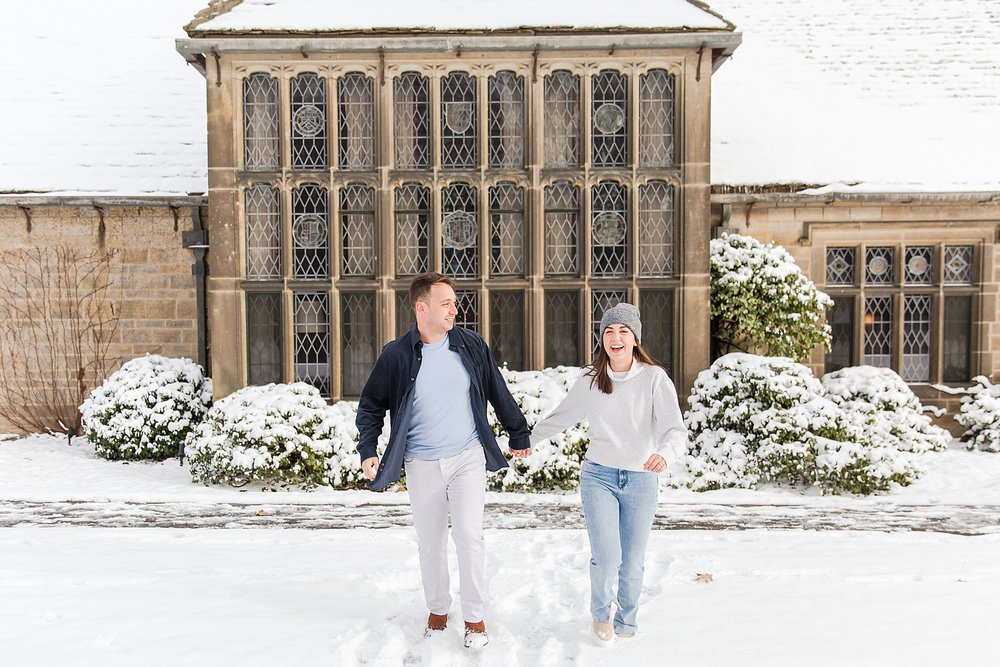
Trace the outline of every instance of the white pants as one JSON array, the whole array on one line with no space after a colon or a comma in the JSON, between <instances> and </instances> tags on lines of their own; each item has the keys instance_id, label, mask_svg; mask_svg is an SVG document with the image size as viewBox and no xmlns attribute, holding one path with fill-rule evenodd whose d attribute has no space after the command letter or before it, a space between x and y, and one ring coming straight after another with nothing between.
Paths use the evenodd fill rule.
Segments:
<instances>
[{"instance_id":1,"label":"white pants","mask_svg":"<svg viewBox=\"0 0 1000 667\"><path fill-rule=\"evenodd\" d=\"M431 461L409 459L405 460L406 484L409 492L414 525L417 536L422 582L427 606L430 612L443 615L449 613L451 602L447 547L447 538L449 515L458 559L461 607L465 622L478 622L484 620L485 586L485 559L483 521L486 479L485 454L482 446L474 446L453 457Z\"/></svg>"}]
</instances>

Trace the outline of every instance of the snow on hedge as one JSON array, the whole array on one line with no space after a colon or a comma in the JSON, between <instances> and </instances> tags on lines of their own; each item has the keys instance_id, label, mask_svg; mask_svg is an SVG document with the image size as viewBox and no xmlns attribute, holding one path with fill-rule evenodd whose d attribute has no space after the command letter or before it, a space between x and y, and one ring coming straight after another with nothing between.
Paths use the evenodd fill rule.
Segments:
<instances>
[{"instance_id":1,"label":"snow on hedge","mask_svg":"<svg viewBox=\"0 0 1000 667\"><path fill-rule=\"evenodd\" d=\"M187 358L169 358L157 355L147 355L127 362L93 391L80 408L84 434L100 456L113 460L153 459L160 460L176 455L190 433L203 419L211 402L212 384L199 365Z\"/></svg>"},{"instance_id":2,"label":"snow on hedge","mask_svg":"<svg viewBox=\"0 0 1000 667\"><path fill-rule=\"evenodd\" d=\"M357 404L343 401L329 406L317 389L304 383L247 386L216 402L200 426L191 434L186 448L193 480L205 483L224 483L236 486L257 482L272 487L286 485L309 487L326 484L338 488L360 487L363 479L356 450L358 432L354 424Z\"/></svg>"},{"instance_id":3,"label":"snow on hedge","mask_svg":"<svg viewBox=\"0 0 1000 667\"><path fill-rule=\"evenodd\" d=\"M951 440L951 435L944 429L933 425L930 418L924 414L920 401L898 374L890 369L862 365L842 369L823 376L822 383L828 397L844 410L861 418L865 428L874 440L901 451L919 452L943 450Z\"/></svg>"},{"instance_id":4,"label":"snow on hedge","mask_svg":"<svg viewBox=\"0 0 1000 667\"><path fill-rule=\"evenodd\" d=\"M908 485L918 474L911 455L870 437L865 430L868 413L850 413L826 396L822 384L806 367L787 358L734 353L722 357L698 376L689 398L690 410L684 415L691 439L688 455L683 466L676 466L669 476L673 484L703 490L732 487L753 488L764 482L817 486L831 492L869 493L889 490L893 484Z\"/></svg>"},{"instance_id":5,"label":"snow on hedge","mask_svg":"<svg viewBox=\"0 0 1000 667\"><path fill-rule=\"evenodd\" d=\"M973 379L975 384L968 390L968 395L963 397L960 412L955 418L958 423L968 429L963 435L968 441L970 450L976 448L988 452L1000 452L1000 385L994 384L985 376L978 376Z\"/></svg>"}]
</instances>

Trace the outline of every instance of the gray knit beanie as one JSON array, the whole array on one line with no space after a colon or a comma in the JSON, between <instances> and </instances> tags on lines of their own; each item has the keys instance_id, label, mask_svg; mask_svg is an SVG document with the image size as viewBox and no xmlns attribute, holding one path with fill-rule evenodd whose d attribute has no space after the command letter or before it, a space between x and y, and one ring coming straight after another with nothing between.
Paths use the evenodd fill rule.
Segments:
<instances>
[{"instance_id":1,"label":"gray knit beanie","mask_svg":"<svg viewBox=\"0 0 1000 667\"><path fill-rule=\"evenodd\" d=\"M606 310L603 315L600 326L600 331L601 337L607 327L612 324L622 324L629 328L634 335L637 342L641 342L642 328L639 311L634 305L622 302Z\"/></svg>"}]
</instances>

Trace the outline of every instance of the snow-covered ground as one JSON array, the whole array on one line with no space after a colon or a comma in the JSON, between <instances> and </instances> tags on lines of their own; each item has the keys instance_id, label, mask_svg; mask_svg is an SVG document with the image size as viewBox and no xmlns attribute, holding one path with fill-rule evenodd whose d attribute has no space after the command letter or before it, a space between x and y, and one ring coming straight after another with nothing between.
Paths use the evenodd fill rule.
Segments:
<instances>
[{"instance_id":1,"label":"snow-covered ground","mask_svg":"<svg viewBox=\"0 0 1000 667\"><path fill-rule=\"evenodd\" d=\"M1000 532L971 536L926 532L767 530L656 530L651 537L638 637L605 650L592 645L587 637L588 545L583 529L490 529L487 533L487 567L492 596L487 618L494 640L481 654L462 649L458 627L427 641L421 635L425 612L419 581L416 544L411 527L355 528L345 530L116 528L24 525L0 529L0 663L7 665L390 665L788 665L898 665L991 664L1000 648L995 629L996 600L1000 598ZM381 503L387 517L407 494L320 491L267 492L196 486L179 462L121 464L100 460L82 440L35 436L0 444L0 503L79 501L169 502L211 508L222 503L346 505ZM792 506L805 510L877 512L893 506L1000 505L1000 455L967 451L957 446L926 456L928 472L913 486L873 498L819 496L786 489L693 492L663 489L660 507L701 505ZM564 505L576 512L577 494L490 494L490 502ZM697 581L698 574L712 574L710 582Z\"/></svg>"}]
</instances>

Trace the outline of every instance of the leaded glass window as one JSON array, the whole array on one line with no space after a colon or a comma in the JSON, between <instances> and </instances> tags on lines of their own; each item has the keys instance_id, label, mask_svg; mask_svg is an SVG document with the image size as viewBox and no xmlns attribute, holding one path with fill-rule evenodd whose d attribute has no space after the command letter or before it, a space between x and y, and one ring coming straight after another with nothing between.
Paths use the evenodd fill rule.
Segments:
<instances>
[{"instance_id":1,"label":"leaded glass window","mask_svg":"<svg viewBox=\"0 0 1000 667\"><path fill-rule=\"evenodd\" d=\"M892 331L893 327L892 304L892 297L888 296L865 297L864 364L877 367L891 368L892 354Z\"/></svg>"},{"instance_id":2,"label":"leaded glass window","mask_svg":"<svg viewBox=\"0 0 1000 667\"><path fill-rule=\"evenodd\" d=\"M919 247L907 247L905 251L904 282L908 285L932 285L934 248L925 246Z\"/></svg>"},{"instance_id":3,"label":"leaded glass window","mask_svg":"<svg viewBox=\"0 0 1000 667\"><path fill-rule=\"evenodd\" d=\"M282 278L281 265L281 225L279 192L275 187L264 184L257 184L245 190L245 212L247 257L246 276L248 280L261 280L278 279Z\"/></svg>"},{"instance_id":4,"label":"leaded glass window","mask_svg":"<svg viewBox=\"0 0 1000 667\"><path fill-rule=\"evenodd\" d=\"M856 248L850 247L832 247L826 249L826 285L855 285Z\"/></svg>"},{"instance_id":5,"label":"leaded glass window","mask_svg":"<svg viewBox=\"0 0 1000 667\"><path fill-rule=\"evenodd\" d=\"M474 290L456 290L456 307L457 313L455 319L455 326L461 326L475 332L479 333L479 323L478 292Z\"/></svg>"},{"instance_id":6,"label":"leaded glass window","mask_svg":"<svg viewBox=\"0 0 1000 667\"><path fill-rule=\"evenodd\" d=\"M592 349L596 358L597 351L601 346L603 333L600 328L600 323L604 313L608 309L618 304L627 300L627 294L625 290L594 290L591 296L591 315Z\"/></svg>"},{"instance_id":7,"label":"leaded glass window","mask_svg":"<svg viewBox=\"0 0 1000 667\"><path fill-rule=\"evenodd\" d=\"M593 275L600 277L624 276L626 272L627 222L627 199L625 186L615 182L606 181L598 184L592 190L592 215Z\"/></svg>"},{"instance_id":8,"label":"leaded glass window","mask_svg":"<svg viewBox=\"0 0 1000 667\"><path fill-rule=\"evenodd\" d=\"M360 396L368 376L375 363L376 356L375 303L374 293L343 293L341 297L341 368L342 395L351 397Z\"/></svg>"},{"instance_id":9,"label":"leaded glass window","mask_svg":"<svg viewBox=\"0 0 1000 667\"><path fill-rule=\"evenodd\" d=\"M674 291L667 289L645 289L640 291L640 301L641 317L643 324L643 337L640 342L650 355L671 374L673 367L673 342L674 322L673 301Z\"/></svg>"},{"instance_id":10,"label":"leaded glass window","mask_svg":"<svg viewBox=\"0 0 1000 667\"><path fill-rule=\"evenodd\" d=\"M369 77L359 73L351 73L341 78L338 85L339 105L339 143L340 153L339 160L340 168L344 170L370 170L375 168L375 122L373 80Z\"/></svg>"},{"instance_id":11,"label":"leaded glass window","mask_svg":"<svg viewBox=\"0 0 1000 667\"><path fill-rule=\"evenodd\" d=\"M662 181L652 181L639 188L639 233L640 237L639 258L640 265L639 272L641 276L673 276L675 272L675 231L674 190L670 185Z\"/></svg>"},{"instance_id":12,"label":"leaded glass window","mask_svg":"<svg viewBox=\"0 0 1000 667\"><path fill-rule=\"evenodd\" d=\"M394 126L395 148L395 166L400 169L418 169L425 168L429 165L430 153L429 137L430 119L428 80L418 74L410 72L396 78L394 84Z\"/></svg>"},{"instance_id":13,"label":"leaded glass window","mask_svg":"<svg viewBox=\"0 0 1000 667\"><path fill-rule=\"evenodd\" d=\"M465 72L453 72L441 79L441 166L446 169L471 169L478 166L478 158L476 130L477 123L476 80Z\"/></svg>"},{"instance_id":14,"label":"leaded glass window","mask_svg":"<svg viewBox=\"0 0 1000 667\"><path fill-rule=\"evenodd\" d=\"M491 228L491 275L523 275L524 225L524 193L520 187L509 183L502 183L489 189Z\"/></svg>"},{"instance_id":15,"label":"leaded glass window","mask_svg":"<svg viewBox=\"0 0 1000 667\"><path fill-rule=\"evenodd\" d=\"M568 182L558 182L545 188L545 270L547 275L578 275L579 271L578 260L579 214L579 190Z\"/></svg>"},{"instance_id":16,"label":"leaded glass window","mask_svg":"<svg viewBox=\"0 0 1000 667\"><path fill-rule=\"evenodd\" d=\"M413 307L409 299L408 291L404 290L395 292L396 333L397 338L412 329L415 324L415 315Z\"/></svg>"},{"instance_id":17,"label":"leaded glass window","mask_svg":"<svg viewBox=\"0 0 1000 667\"><path fill-rule=\"evenodd\" d=\"M251 75L244 80L243 92L244 134L244 159L245 169L252 171L276 171L280 169L280 134L278 104L278 81L266 74L258 73Z\"/></svg>"},{"instance_id":18,"label":"leaded glass window","mask_svg":"<svg viewBox=\"0 0 1000 667\"><path fill-rule=\"evenodd\" d=\"M667 167L674 165L674 116L675 78L664 70L654 69L640 77L640 162L643 167Z\"/></svg>"},{"instance_id":19,"label":"leaded glass window","mask_svg":"<svg viewBox=\"0 0 1000 667\"><path fill-rule=\"evenodd\" d=\"M834 296L834 305L826 313L827 322L831 328L832 339L830 352L825 355L825 372L831 372L854 365L855 298L851 296L839 296Z\"/></svg>"},{"instance_id":20,"label":"leaded glass window","mask_svg":"<svg viewBox=\"0 0 1000 667\"><path fill-rule=\"evenodd\" d=\"M544 363L546 367L565 366L577 366L580 362L579 345L579 307L577 291L547 291L545 295L545 356Z\"/></svg>"},{"instance_id":21,"label":"leaded glass window","mask_svg":"<svg viewBox=\"0 0 1000 667\"><path fill-rule=\"evenodd\" d=\"M944 297L944 320L942 350L942 379L946 382L967 382L971 379L972 325L972 295L957 295Z\"/></svg>"},{"instance_id":22,"label":"leaded glass window","mask_svg":"<svg viewBox=\"0 0 1000 667\"><path fill-rule=\"evenodd\" d=\"M592 84L592 162L594 167L622 167L628 165L628 89L625 75L613 70L604 70L594 77Z\"/></svg>"},{"instance_id":23,"label":"leaded glass window","mask_svg":"<svg viewBox=\"0 0 1000 667\"><path fill-rule=\"evenodd\" d=\"M489 163L490 167L509 168L518 168L524 164L524 102L523 79L511 71L502 71L489 78Z\"/></svg>"},{"instance_id":24,"label":"leaded glass window","mask_svg":"<svg viewBox=\"0 0 1000 667\"><path fill-rule=\"evenodd\" d=\"M331 396L330 369L330 325L329 294L318 293L298 293L294 295L294 379L298 382L304 382L317 388L324 397Z\"/></svg>"},{"instance_id":25,"label":"leaded glass window","mask_svg":"<svg viewBox=\"0 0 1000 667\"><path fill-rule=\"evenodd\" d=\"M566 70L558 70L544 78L544 146L545 166L550 167L574 167L579 165L580 139L580 112L581 102L579 77Z\"/></svg>"},{"instance_id":26,"label":"leaded glass window","mask_svg":"<svg viewBox=\"0 0 1000 667\"><path fill-rule=\"evenodd\" d=\"M406 184L395 189L396 257L396 272L398 276L416 275L428 270L430 202L430 194L428 189L418 184Z\"/></svg>"},{"instance_id":27,"label":"leaded glass window","mask_svg":"<svg viewBox=\"0 0 1000 667\"><path fill-rule=\"evenodd\" d=\"M340 204L342 256L341 272L343 276L358 276L375 277L375 193L373 188L363 185L353 184L342 189L340 193Z\"/></svg>"},{"instance_id":28,"label":"leaded glass window","mask_svg":"<svg viewBox=\"0 0 1000 667\"><path fill-rule=\"evenodd\" d=\"M871 285L892 285L894 281L893 278L893 264L894 248L890 247L867 247L865 253L866 257L865 264L865 276L866 284Z\"/></svg>"},{"instance_id":29,"label":"leaded glass window","mask_svg":"<svg viewBox=\"0 0 1000 667\"><path fill-rule=\"evenodd\" d=\"M505 364L512 370L525 370L524 294L520 291L495 291L490 293L490 347L498 366Z\"/></svg>"},{"instance_id":30,"label":"leaded glass window","mask_svg":"<svg viewBox=\"0 0 1000 667\"><path fill-rule=\"evenodd\" d=\"M462 183L457 183L444 187L442 193L442 219L441 228L443 273L456 278L477 277L479 272L478 251L479 230L477 196L475 187Z\"/></svg>"},{"instance_id":31,"label":"leaded glass window","mask_svg":"<svg viewBox=\"0 0 1000 667\"><path fill-rule=\"evenodd\" d=\"M314 184L305 184L293 190L292 197L293 205L292 228L293 252L293 277L299 279L314 279L327 278L329 274L329 223L327 193L326 189Z\"/></svg>"},{"instance_id":32,"label":"leaded glass window","mask_svg":"<svg viewBox=\"0 0 1000 667\"><path fill-rule=\"evenodd\" d=\"M326 169L328 164L327 102L325 81L313 73L304 73L291 79L292 168L307 170Z\"/></svg>"},{"instance_id":33,"label":"leaded glass window","mask_svg":"<svg viewBox=\"0 0 1000 667\"><path fill-rule=\"evenodd\" d=\"M277 293L246 293L247 319L248 369L248 384L253 385L265 385L271 383L280 383L282 379L282 336L281 295Z\"/></svg>"},{"instance_id":34,"label":"leaded glass window","mask_svg":"<svg viewBox=\"0 0 1000 667\"><path fill-rule=\"evenodd\" d=\"M931 295L904 295L903 345L903 367L902 378L908 382L928 382L930 375L931 308Z\"/></svg>"},{"instance_id":35,"label":"leaded glass window","mask_svg":"<svg viewBox=\"0 0 1000 667\"><path fill-rule=\"evenodd\" d=\"M945 284L973 284L973 246L944 246L944 280Z\"/></svg>"}]
</instances>

